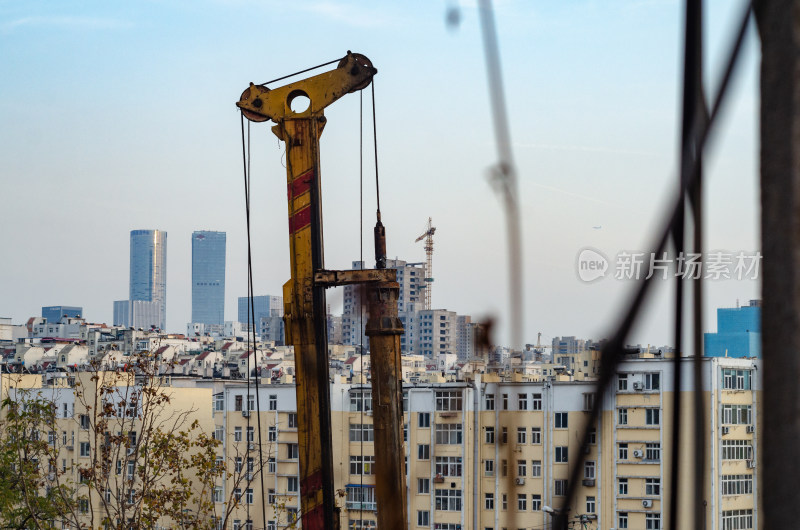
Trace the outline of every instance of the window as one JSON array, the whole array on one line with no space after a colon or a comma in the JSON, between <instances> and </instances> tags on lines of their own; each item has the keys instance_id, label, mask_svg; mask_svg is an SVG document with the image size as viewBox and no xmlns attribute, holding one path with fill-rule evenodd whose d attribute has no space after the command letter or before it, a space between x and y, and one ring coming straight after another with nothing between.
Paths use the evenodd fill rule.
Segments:
<instances>
[{"instance_id":1,"label":"window","mask_svg":"<svg viewBox=\"0 0 800 530\"><path fill-rule=\"evenodd\" d=\"M487 476L493 476L494 474L494 460L485 460L484 463L484 474Z\"/></svg>"},{"instance_id":2,"label":"window","mask_svg":"<svg viewBox=\"0 0 800 530\"><path fill-rule=\"evenodd\" d=\"M722 495L738 495L753 494L753 475L722 475Z\"/></svg>"},{"instance_id":3,"label":"window","mask_svg":"<svg viewBox=\"0 0 800 530\"><path fill-rule=\"evenodd\" d=\"M248 411L252 411L255 410L255 402L254 395L248 395Z\"/></svg>"},{"instance_id":4,"label":"window","mask_svg":"<svg viewBox=\"0 0 800 530\"><path fill-rule=\"evenodd\" d=\"M531 510L534 511L541 511L542 507L542 501L541 494L532 494L531 497Z\"/></svg>"},{"instance_id":5,"label":"window","mask_svg":"<svg viewBox=\"0 0 800 530\"><path fill-rule=\"evenodd\" d=\"M237 442L241 442L242 440L242 428L240 427L235 427L234 430L234 441Z\"/></svg>"},{"instance_id":6,"label":"window","mask_svg":"<svg viewBox=\"0 0 800 530\"><path fill-rule=\"evenodd\" d=\"M751 389L751 370L722 369L723 384L722 388L730 390L747 390Z\"/></svg>"},{"instance_id":7,"label":"window","mask_svg":"<svg viewBox=\"0 0 800 530\"><path fill-rule=\"evenodd\" d=\"M555 463L568 463L568 446L555 446Z\"/></svg>"},{"instance_id":8,"label":"window","mask_svg":"<svg viewBox=\"0 0 800 530\"><path fill-rule=\"evenodd\" d=\"M290 429L294 429L298 428L298 417L297 413L289 413L288 416L288 428Z\"/></svg>"},{"instance_id":9,"label":"window","mask_svg":"<svg viewBox=\"0 0 800 530\"><path fill-rule=\"evenodd\" d=\"M374 431L373 424L350 424L349 429L349 438L351 442L374 442Z\"/></svg>"},{"instance_id":10,"label":"window","mask_svg":"<svg viewBox=\"0 0 800 530\"><path fill-rule=\"evenodd\" d=\"M520 511L526 511L527 509L527 495L523 493L524 494L518 494L517 497L518 497L517 502L517 510Z\"/></svg>"},{"instance_id":11,"label":"window","mask_svg":"<svg viewBox=\"0 0 800 530\"><path fill-rule=\"evenodd\" d=\"M660 478L645 478L645 495L656 496L660 495Z\"/></svg>"},{"instance_id":12,"label":"window","mask_svg":"<svg viewBox=\"0 0 800 530\"><path fill-rule=\"evenodd\" d=\"M660 409L646 409L646 425L660 425Z\"/></svg>"},{"instance_id":13,"label":"window","mask_svg":"<svg viewBox=\"0 0 800 530\"><path fill-rule=\"evenodd\" d=\"M594 445L597 443L596 436L596 429L594 428L590 430L589 437L589 444Z\"/></svg>"},{"instance_id":14,"label":"window","mask_svg":"<svg viewBox=\"0 0 800 530\"><path fill-rule=\"evenodd\" d=\"M430 426L430 413L419 413L418 416L418 427L421 428L429 428Z\"/></svg>"},{"instance_id":15,"label":"window","mask_svg":"<svg viewBox=\"0 0 800 530\"><path fill-rule=\"evenodd\" d=\"M484 505L484 509L489 510L493 510L494 508L494 494L492 493L487 493L486 492L484 501L485 501Z\"/></svg>"},{"instance_id":16,"label":"window","mask_svg":"<svg viewBox=\"0 0 800 530\"><path fill-rule=\"evenodd\" d=\"M115 475L120 475L122 472L122 460L118 459L117 458L116 465ZM62 469L63 471L63 467L62 465Z\"/></svg>"},{"instance_id":17,"label":"window","mask_svg":"<svg viewBox=\"0 0 800 530\"><path fill-rule=\"evenodd\" d=\"M490 411L496 410L495 409L495 403L494 394L487 394L485 397L485 410Z\"/></svg>"},{"instance_id":18,"label":"window","mask_svg":"<svg viewBox=\"0 0 800 530\"><path fill-rule=\"evenodd\" d=\"M568 481L565 479L556 479L554 485L554 496L565 496L567 492L568 486Z\"/></svg>"},{"instance_id":19,"label":"window","mask_svg":"<svg viewBox=\"0 0 800 530\"><path fill-rule=\"evenodd\" d=\"M82 457L86 457L90 456L90 443L88 442L80 442L80 456Z\"/></svg>"},{"instance_id":20,"label":"window","mask_svg":"<svg viewBox=\"0 0 800 530\"><path fill-rule=\"evenodd\" d=\"M518 427L517 430L517 444L525 444L526 442L526 428L524 427Z\"/></svg>"},{"instance_id":21,"label":"window","mask_svg":"<svg viewBox=\"0 0 800 530\"><path fill-rule=\"evenodd\" d=\"M738 510L722 511L722 530L728 530L753 529L753 509L740 509Z\"/></svg>"},{"instance_id":22,"label":"window","mask_svg":"<svg viewBox=\"0 0 800 530\"><path fill-rule=\"evenodd\" d=\"M249 488L247 488L245 494L245 500L246 504L253 504L253 498L254 500L253 493L253 489Z\"/></svg>"},{"instance_id":23,"label":"window","mask_svg":"<svg viewBox=\"0 0 800 530\"><path fill-rule=\"evenodd\" d=\"M531 463L531 476L534 477L541 477L542 471L542 461L540 460L532 460Z\"/></svg>"},{"instance_id":24,"label":"window","mask_svg":"<svg viewBox=\"0 0 800 530\"><path fill-rule=\"evenodd\" d=\"M503 403L503 410L508 410L508 394L504 394L502 395Z\"/></svg>"},{"instance_id":25,"label":"window","mask_svg":"<svg viewBox=\"0 0 800 530\"><path fill-rule=\"evenodd\" d=\"M235 457L235 466L234 471L235 473L239 473L242 471L243 467L243 459L244 458L236 456L238 457Z\"/></svg>"},{"instance_id":26,"label":"window","mask_svg":"<svg viewBox=\"0 0 800 530\"><path fill-rule=\"evenodd\" d=\"M436 406L435 411L462 411L462 392L459 390L453 390L451 391L436 391L435 394Z\"/></svg>"},{"instance_id":27,"label":"window","mask_svg":"<svg viewBox=\"0 0 800 530\"><path fill-rule=\"evenodd\" d=\"M661 451L660 443L647 443L646 446L645 459L652 461L660 461Z\"/></svg>"},{"instance_id":28,"label":"window","mask_svg":"<svg viewBox=\"0 0 800 530\"><path fill-rule=\"evenodd\" d=\"M583 411L592 411L594 407L596 394L593 392L588 393L583 393Z\"/></svg>"},{"instance_id":29,"label":"window","mask_svg":"<svg viewBox=\"0 0 800 530\"><path fill-rule=\"evenodd\" d=\"M350 394L350 411L361 412L367 412L372 410L372 395L371 390L357 389L351 389Z\"/></svg>"},{"instance_id":30,"label":"window","mask_svg":"<svg viewBox=\"0 0 800 530\"><path fill-rule=\"evenodd\" d=\"M298 477L297 477L289 476L291 477L287 477L287 491L292 493L296 493L298 490Z\"/></svg>"},{"instance_id":31,"label":"window","mask_svg":"<svg viewBox=\"0 0 800 530\"><path fill-rule=\"evenodd\" d=\"M751 424L751 405L723 405L722 410L722 424Z\"/></svg>"},{"instance_id":32,"label":"window","mask_svg":"<svg viewBox=\"0 0 800 530\"><path fill-rule=\"evenodd\" d=\"M752 446L750 440L722 440L722 460L739 460L752 459Z\"/></svg>"},{"instance_id":33,"label":"window","mask_svg":"<svg viewBox=\"0 0 800 530\"><path fill-rule=\"evenodd\" d=\"M435 509L443 511L461 511L462 507L461 490L453 489L435 489Z\"/></svg>"},{"instance_id":34,"label":"window","mask_svg":"<svg viewBox=\"0 0 800 530\"><path fill-rule=\"evenodd\" d=\"M494 444L495 442L495 431L494 427L486 427L485 432L485 443L488 444Z\"/></svg>"},{"instance_id":35,"label":"window","mask_svg":"<svg viewBox=\"0 0 800 530\"><path fill-rule=\"evenodd\" d=\"M620 443L618 447L618 459L621 460L628 460L628 444L626 443Z\"/></svg>"},{"instance_id":36,"label":"window","mask_svg":"<svg viewBox=\"0 0 800 530\"><path fill-rule=\"evenodd\" d=\"M351 486L346 487L346 508L353 510L376 510L375 488L366 486L363 487Z\"/></svg>"},{"instance_id":37,"label":"window","mask_svg":"<svg viewBox=\"0 0 800 530\"><path fill-rule=\"evenodd\" d=\"M276 411L277 409L277 395L269 395L269 410L272 411Z\"/></svg>"},{"instance_id":38,"label":"window","mask_svg":"<svg viewBox=\"0 0 800 530\"><path fill-rule=\"evenodd\" d=\"M505 477L508 475L508 464L507 460L503 459L502 462L502 476Z\"/></svg>"},{"instance_id":39,"label":"window","mask_svg":"<svg viewBox=\"0 0 800 530\"><path fill-rule=\"evenodd\" d=\"M84 514L88 513L89 509L89 504L88 499L79 499L78 504L79 502L79 509L80 513Z\"/></svg>"},{"instance_id":40,"label":"window","mask_svg":"<svg viewBox=\"0 0 800 530\"><path fill-rule=\"evenodd\" d=\"M586 461L584 464L584 478L589 479L595 479L596 462L592 461Z\"/></svg>"},{"instance_id":41,"label":"window","mask_svg":"<svg viewBox=\"0 0 800 530\"><path fill-rule=\"evenodd\" d=\"M618 528L621 529L627 529L628 527L628 513L626 512L619 512L618 515Z\"/></svg>"},{"instance_id":42,"label":"window","mask_svg":"<svg viewBox=\"0 0 800 530\"><path fill-rule=\"evenodd\" d=\"M621 495L627 495L628 493L628 479L626 478L619 478L618 481L618 494Z\"/></svg>"},{"instance_id":43,"label":"window","mask_svg":"<svg viewBox=\"0 0 800 530\"><path fill-rule=\"evenodd\" d=\"M247 443L248 442L253 442L254 440L254 427L247 427L246 436Z\"/></svg>"},{"instance_id":44,"label":"window","mask_svg":"<svg viewBox=\"0 0 800 530\"><path fill-rule=\"evenodd\" d=\"M555 428L560 429L568 429L568 413L564 412L555 412Z\"/></svg>"},{"instance_id":45,"label":"window","mask_svg":"<svg viewBox=\"0 0 800 530\"><path fill-rule=\"evenodd\" d=\"M89 416L85 414L80 414L82 415L79 415L81 429L88 430L90 427L90 420Z\"/></svg>"},{"instance_id":46,"label":"window","mask_svg":"<svg viewBox=\"0 0 800 530\"><path fill-rule=\"evenodd\" d=\"M503 493L501 497L502 502L501 503L501 509L503 510L507 510L508 508L508 499L507 494Z\"/></svg>"},{"instance_id":47,"label":"window","mask_svg":"<svg viewBox=\"0 0 800 530\"><path fill-rule=\"evenodd\" d=\"M628 421L628 412L627 408L621 408L619 409L618 410L618 425L627 425Z\"/></svg>"},{"instance_id":48,"label":"window","mask_svg":"<svg viewBox=\"0 0 800 530\"><path fill-rule=\"evenodd\" d=\"M536 393L532 394L532 410L542 410L542 394L540 393Z\"/></svg>"},{"instance_id":49,"label":"window","mask_svg":"<svg viewBox=\"0 0 800 530\"><path fill-rule=\"evenodd\" d=\"M214 410L217 411L224 411L224 393L214 394Z\"/></svg>"},{"instance_id":50,"label":"window","mask_svg":"<svg viewBox=\"0 0 800 530\"><path fill-rule=\"evenodd\" d=\"M426 527L430 526L430 518L429 511L417 511L417 526Z\"/></svg>"},{"instance_id":51,"label":"window","mask_svg":"<svg viewBox=\"0 0 800 530\"><path fill-rule=\"evenodd\" d=\"M443 444L458 445L462 443L462 427L461 423L455 424L446 423L448 424L435 424L435 440L437 444Z\"/></svg>"},{"instance_id":52,"label":"window","mask_svg":"<svg viewBox=\"0 0 800 530\"><path fill-rule=\"evenodd\" d=\"M518 460L517 463L517 477L525 477L527 473L527 464L525 460Z\"/></svg>"},{"instance_id":53,"label":"window","mask_svg":"<svg viewBox=\"0 0 800 530\"><path fill-rule=\"evenodd\" d=\"M236 396L235 397L235 411L242 411L243 407L243 397L242 395L238 395Z\"/></svg>"},{"instance_id":54,"label":"window","mask_svg":"<svg viewBox=\"0 0 800 530\"><path fill-rule=\"evenodd\" d=\"M254 472L254 458L252 457L248 457L247 460L247 472L252 475Z\"/></svg>"},{"instance_id":55,"label":"window","mask_svg":"<svg viewBox=\"0 0 800 530\"><path fill-rule=\"evenodd\" d=\"M374 474L374 456L368 456L350 456L350 475L370 475Z\"/></svg>"},{"instance_id":56,"label":"window","mask_svg":"<svg viewBox=\"0 0 800 530\"><path fill-rule=\"evenodd\" d=\"M299 448L298 444L290 443L288 444L287 445L287 458L291 460L292 459L298 459L299 457Z\"/></svg>"},{"instance_id":57,"label":"window","mask_svg":"<svg viewBox=\"0 0 800 530\"><path fill-rule=\"evenodd\" d=\"M586 512L589 513L595 513L596 509L596 504L595 497L593 496L587 496L586 499Z\"/></svg>"},{"instance_id":58,"label":"window","mask_svg":"<svg viewBox=\"0 0 800 530\"><path fill-rule=\"evenodd\" d=\"M268 489L268 494L267 501L268 499L268 504L273 505L276 503L276 497L275 490L273 489Z\"/></svg>"},{"instance_id":59,"label":"window","mask_svg":"<svg viewBox=\"0 0 800 530\"><path fill-rule=\"evenodd\" d=\"M645 521L646 525L645 526L646 530L661 530L661 520L660 513L647 513L645 517Z\"/></svg>"},{"instance_id":60,"label":"window","mask_svg":"<svg viewBox=\"0 0 800 530\"><path fill-rule=\"evenodd\" d=\"M531 444L541 444L541 428L537 427L532 427L531 430Z\"/></svg>"},{"instance_id":61,"label":"window","mask_svg":"<svg viewBox=\"0 0 800 530\"><path fill-rule=\"evenodd\" d=\"M646 373L644 376L644 386L645 390L660 390L660 373Z\"/></svg>"},{"instance_id":62,"label":"window","mask_svg":"<svg viewBox=\"0 0 800 530\"><path fill-rule=\"evenodd\" d=\"M224 438L224 426L216 426L214 432L214 436L213 436L215 440L222 441Z\"/></svg>"},{"instance_id":63,"label":"window","mask_svg":"<svg viewBox=\"0 0 800 530\"><path fill-rule=\"evenodd\" d=\"M241 530L241 520L237 519L236 518L233 522L233 530Z\"/></svg>"},{"instance_id":64,"label":"window","mask_svg":"<svg viewBox=\"0 0 800 530\"><path fill-rule=\"evenodd\" d=\"M618 387L618 391L627 391L628 387L628 374L619 374L617 375Z\"/></svg>"},{"instance_id":65,"label":"window","mask_svg":"<svg viewBox=\"0 0 800 530\"><path fill-rule=\"evenodd\" d=\"M506 444L508 440L508 431L507 427L503 427L502 426L500 443L502 444Z\"/></svg>"},{"instance_id":66,"label":"window","mask_svg":"<svg viewBox=\"0 0 800 530\"><path fill-rule=\"evenodd\" d=\"M274 457L270 457L269 459L268 457L268 473L276 473L276 460Z\"/></svg>"},{"instance_id":67,"label":"window","mask_svg":"<svg viewBox=\"0 0 800 530\"><path fill-rule=\"evenodd\" d=\"M518 410L522 411L527 410L528 401L527 398L527 394L525 393L521 393L519 394L518 395Z\"/></svg>"},{"instance_id":68,"label":"window","mask_svg":"<svg viewBox=\"0 0 800 530\"><path fill-rule=\"evenodd\" d=\"M430 494L430 479L426 478L418 478L418 483L417 494Z\"/></svg>"},{"instance_id":69,"label":"window","mask_svg":"<svg viewBox=\"0 0 800 530\"><path fill-rule=\"evenodd\" d=\"M437 456L435 459L435 471L436 475L455 477L462 477L462 457L458 456L447 456L441 457Z\"/></svg>"},{"instance_id":70,"label":"window","mask_svg":"<svg viewBox=\"0 0 800 530\"><path fill-rule=\"evenodd\" d=\"M430 444L418 444L418 460L430 460Z\"/></svg>"},{"instance_id":71,"label":"window","mask_svg":"<svg viewBox=\"0 0 800 530\"><path fill-rule=\"evenodd\" d=\"M277 440L277 430L276 426L269 426L268 429L268 441L271 442L276 442ZM241 434L238 435L241 437Z\"/></svg>"}]
</instances>

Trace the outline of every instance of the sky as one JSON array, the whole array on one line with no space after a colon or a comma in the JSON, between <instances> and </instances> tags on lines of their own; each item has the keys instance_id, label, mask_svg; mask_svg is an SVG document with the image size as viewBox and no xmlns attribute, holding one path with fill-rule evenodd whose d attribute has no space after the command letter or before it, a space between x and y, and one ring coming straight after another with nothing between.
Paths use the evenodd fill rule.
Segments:
<instances>
[{"instance_id":1,"label":"sky","mask_svg":"<svg viewBox=\"0 0 800 530\"><path fill-rule=\"evenodd\" d=\"M379 72L374 79L381 206L390 257L423 262L423 244L414 242L431 216L435 227L433 306L498 321L497 343L508 343L507 251L503 208L487 177L497 162L477 6L474 1L438 0L395 2L312 0L247 2L239 0L0 1L0 315L21 323L47 305L79 305L89 321L111 323L114 301L128 298L130 230L157 229L168 231L167 329L182 333L191 317L191 233L195 230L227 231L226 321L236 319L236 298L247 294L246 241L240 119L235 104L246 87L338 58L350 50L367 55ZM619 253L648 253L676 188L682 76L682 3L669 0L560 1L498 0L495 4L504 85L519 183L523 251L524 342L566 335L597 339L609 335L631 295L633 282L612 277ZM751 24L740 67L706 157L706 251L757 252L760 248L757 152L759 51L756 32ZM326 268L345 268L359 258L359 94L349 94L329 107L321 147ZM252 125L252 232L255 293L280 295L289 275L283 148L265 123ZM741 0L705 1L706 90L713 93L742 5ZM671 345L673 281L660 280L629 343ZM759 280L711 280L705 284L705 331L714 331L716 307L731 307L760 295ZM375 197L370 90L364 92L364 253L371 260ZM588 284L577 276L577 255L588 246L611 260L607 276ZM341 310L341 292L332 290L328 298L334 312ZM457 26L448 25L445 14L455 7L461 15Z\"/></svg>"}]
</instances>

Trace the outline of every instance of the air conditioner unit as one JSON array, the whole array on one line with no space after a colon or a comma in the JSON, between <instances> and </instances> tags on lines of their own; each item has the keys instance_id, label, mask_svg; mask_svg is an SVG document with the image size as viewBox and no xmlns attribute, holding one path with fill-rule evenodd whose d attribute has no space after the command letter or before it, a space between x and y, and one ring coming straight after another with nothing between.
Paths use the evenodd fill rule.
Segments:
<instances>
[{"instance_id":1,"label":"air conditioner unit","mask_svg":"<svg viewBox=\"0 0 800 530\"><path fill-rule=\"evenodd\" d=\"M755 468L755 462L753 459L749 459L745 461L748 469L752 469Z\"/></svg>"},{"instance_id":2,"label":"air conditioner unit","mask_svg":"<svg viewBox=\"0 0 800 530\"><path fill-rule=\"evenodd\" d=\"M633 382L633 389L636 390L641 390L643 389L643 385L641 382L635 381L637 382Z\"/></svg>"},{"instance_id":3,"label":"air conditioner unit","mask_svg":"<svg viewBox=\"0 0 800 530\"><path fill-rule=\"evenodd\" d=\"M250 411L248 410L242 410L242 416L245 417L249 417L250 415Z\"/></svg>"},{"instance_id":4,"label":"air conditioner unit","mask_svg":"<svg viewBox=\"0 0 800 530\"><path fill-rule=\"evenodd\" d=\"M519 477L518 479L517 477L515 481L516 485L524 485L525 483L525 478L523 478Z\"/></svg>"},{"instance_id":5,"label":"air conditioner unit","mask_svg":"<svg viewBox=\"0 0 800 530\"><path fill-rule=\"evenodd\" d=\"M594 487L595 485L595 479L590 479L586 478L582 480L582 485L586 487Z\"/></svg>"},{"instance_id":6,"label":"air conditioner unit","mask_svg":"<svg viewBox=\"0 0 800 530\"><path fill-rule=\"evenodd\" d=\"M645 508L651 508L653 505L653 501L648 499L644 499L643 501L642 499L642 506Z\"/></svg>"},{"instance_id":7,"label":"air conditioner unit","mask_svg":"<svg viewBox=\"0 0 800 530\"><path fill-rule=\"evenodd\" d=\"M722 435L726 435L730 432L730 428L726 426L722 426L724 427L721 427L721 433Z\"/></svg>"},{"instance_id":8,"label":"air conditioner unit","mask_svg":"<svg viewBox=\"0 0 800 530\"><path fill-rule=\"evenodd\" d=\"M127 456L132 456L134 454L135 450L136 449L132 447L127 449Z\"/></svg>"},{"instance_id":9,"label":"air conditioner unit","mask_svg":"<svg viewBox=\"0 0 800 530\"><path fill-rule=\"evenodd\" d=\"M247 481L251 481L253 478L253 473L249 472L247 472L246 475L246 479Z\"/></svg>"},{"instance_id":10,"label":"air conditioner unit","mask_svg":"<svg viewBox=\"0 0 800 530\"><path fill-rule=\"evenodd\" d=\"M248 450L254 450L255 448L255 444L253 443L249 443L248 446Z\"/></svg>"},{"instance_id":11,"label":"air conditioner unit","mask_svg":"<svg viewBox=\"0 0 800 530\"><path fill-rule=\"evenodd\" d=\"M645 453L641 450L634 450L633 452L633 456L636 458L643 458L644 454Z\"/></svg>"},{"instance_id":12,"label":"air conditioner unit","mask_svg":"<svg viewBox=\"0 0 800 530\"><path fill-rule=\"evenodd\" d=\"M753 433L755 432L755 428L754 425L747 425L746 428L746 432L749 433Z\"/></svg>"}]
</instances>

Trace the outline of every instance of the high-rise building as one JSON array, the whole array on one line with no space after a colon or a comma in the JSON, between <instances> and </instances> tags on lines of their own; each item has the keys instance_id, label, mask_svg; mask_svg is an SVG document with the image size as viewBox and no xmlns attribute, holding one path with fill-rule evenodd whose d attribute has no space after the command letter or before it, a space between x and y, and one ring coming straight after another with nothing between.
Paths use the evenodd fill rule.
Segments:
<instances>
[{"instance_id":1,"label":"high-rise building","mask_svg":"<svg viewBox=\"0 0 800 530\"><path fill-rule=\"evenodd\" d=\"M256 325L260 322L262 318L275 317L283 317L283 301L282 297L269 295L253 296L253 307ZM250 320L249 317L248 297L238 297L238 322L247 325Z\"/></svg>"},{"instance_id":2,"label":"high-rise building","mask_svg":"<svg viewBox=\"0 0 800 530\"><path fill-rule=\"evenodd\" d=\"M166 329L166 315L167 233L159 230L132 230L130 234L130 301L139 301L158 302L160 307L160 319L159 328Z\"/></svg>"},{"instance_id":3,"label":"high-rise building","mask_svg":"<svg viewBox=\"0 0 800 530\"><path fill-rule=\"evenodd\" d=\"M748 306L733 308L717 308L717 333L704 333L704 355L715 357L761 357L761 305L760 300L751 300Z\"/></svg>"},{"instance_id":4,"label":"high-rise building","mask_svg":"<svg viewBox=\"0 0 800 530\"><path fill-rule=\"evenodd\" d=\"M67 317L78 318L83 316L83 308L75 306L46 306L41 308L41 316L47 319L47 323L58 323L62 317Z\"/></svg>"},{"instance_id":5,"label":"high-rise building","mask_svg":"<svg viewBox=\"0 0 800 530\"><path fill-rule=\"evenodd\" d=\"M151 302L139 300L123 300L114 302L113 319L113 325L133 328L147 330L153 327L162 327L163 320L161 310L161 306L158 301Z\"/></svg>"},{"instance_id":6,"label":"high-rise building","mask_svg":"<svg viewBox=\"0 0 800 530\"><path fill-rule=\"evenodd\" d=\"M192 323L224 326L225 273L226 261L226 232L197 231L192 233Z\"/></svg>"}]
</instances>

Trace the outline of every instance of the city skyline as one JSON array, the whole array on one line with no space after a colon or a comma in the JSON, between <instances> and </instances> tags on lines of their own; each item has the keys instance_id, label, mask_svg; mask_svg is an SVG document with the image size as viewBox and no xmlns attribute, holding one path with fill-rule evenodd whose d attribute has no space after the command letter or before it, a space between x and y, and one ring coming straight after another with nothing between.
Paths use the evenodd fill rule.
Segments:
<instances>
[{"instance_id":1,"label":"city skyline","mask_svg":"<svg viewBox=\"0 0 800 530\"><path fill-rule=\"evenodd\" d=\"M239 4L207 0L191 3L168 1L143 6L69 1L11 3L0 15L0 62L6 75L0 108L0 180L8 200L0 212L2 226L27 228L0 233L0 315L19 320L38 314L41 305L60 299L83 307L87 319L110 321L113 300L126 299L127 249L122 232L152 225L177 235L170 243L168 329L179 330L191 318L190 233L201 225L227 232L226 308L233 316L238 296L247 292L247 251L239 116L234 104L251 81L258 83L342 56L348 49L368 55L379 72L375 80L381 208L389 256L424 262L424 250L415 241L430 216L436 220L436 304L477 318L494 317L498 343L507 343L508 290L503 210L486 177L496 162L477 6L463 3L458 28L445 22L445 6L439 2L397 5L335 2L322 8L310 1L259 4L244 21ZM632 282L609 280L586 284L576 276L575 258L588 245L612 258L621 252L651 251L653 230L677 185L682 34L681 8L674 2L621 1L605 6L588 0L547 3L511 1L496 5L496 19L517 172L524 255L524 342L561 335L606 336L631 294ZM759 49L752 25L723 119L704 163L704 192L707 197L705 249L758 250L757 110ZM371 158L364 158L364 237L359 237L359 94L351 94L327 109L321 151L326 268L343 269L360 256L372 256L375 192ZM267 125L252 127L251 235L254 291L279 293L290 276L283 155ZM709 94L742 1L711 0L705 5ZM632 331L631 342L671 342L671 283L659 281L642 322ZM716 308L759 297L760 282L705 281L705 330L712 332ZM291 52L259 62L240 51L263 48L263 24L282 19L272 38L292 39L299 24L325 39L300 42ZM408 108L424 109L437 131L409 121ZM121 113L106 95L117 90L129 110ZM342 290L330 290L328 300L336 313L341 305ZM365 122L364 153L373 153L372 132ZM63 80L56 96L46 89L53 76ZM187 85L193 87L177 105L173 94ZM30 216L31 200L47 215ZM80 233L84 226L92 227L90 244ZM364 94L365 116L371 100Z\"/></svg>"}]
</instances>

